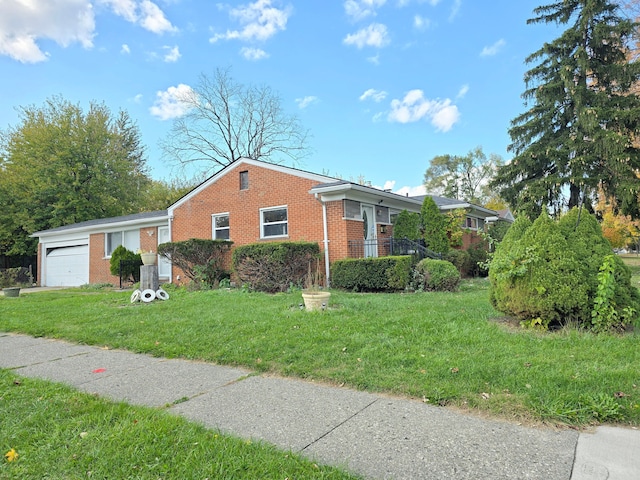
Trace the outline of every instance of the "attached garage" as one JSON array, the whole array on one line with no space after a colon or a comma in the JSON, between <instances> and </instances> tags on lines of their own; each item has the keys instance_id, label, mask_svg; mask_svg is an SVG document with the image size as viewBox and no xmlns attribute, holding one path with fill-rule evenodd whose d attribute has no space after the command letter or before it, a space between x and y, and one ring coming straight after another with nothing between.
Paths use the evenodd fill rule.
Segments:
<instances>
[{"instance_id":1,"label":"attached garage","mask_svg":"<svg viewBox=\"0 0 640 480\"><path fill-rule=\"evenodd\" d=\"M89 283L89 247L87 243L82 245L76 245L47 248L46 253L44 269L45 273L45 282L42 283L47 286L79 286Z\"/></svg>"}]
</instances>

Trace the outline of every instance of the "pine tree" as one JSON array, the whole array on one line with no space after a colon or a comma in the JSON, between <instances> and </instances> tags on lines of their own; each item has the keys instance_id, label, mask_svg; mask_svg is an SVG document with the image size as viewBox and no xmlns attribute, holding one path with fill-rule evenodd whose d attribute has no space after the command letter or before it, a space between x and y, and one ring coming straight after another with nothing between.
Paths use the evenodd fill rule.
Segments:
<instances>
[{"instance_id":1,"label":"pine tree","mask_svg":"<svg viewBox=\"0 0 640 480\"><path fill-rule=\"evenodd\" d=\"M630 91L640 74L640 64L627 56L637 23L621 17L617 5L609 0L564 0L534 9L535 16L527 24L552 23L571 26L557 38L529 56L525 61L533 66L525 75L526 89L522 96L531 108L514 119L509 132L512 140L509 150L515 155L511 162L500 169L493 183L515 210L537 216L544 206L551 206L555 211L595 202L599 186L609 198L615 199L623 213L639 216L638 195L640 184L637 174L640 164L640 150L634 144L634 138L640 131L640 97Z\"/></svg>"}]
</instances>

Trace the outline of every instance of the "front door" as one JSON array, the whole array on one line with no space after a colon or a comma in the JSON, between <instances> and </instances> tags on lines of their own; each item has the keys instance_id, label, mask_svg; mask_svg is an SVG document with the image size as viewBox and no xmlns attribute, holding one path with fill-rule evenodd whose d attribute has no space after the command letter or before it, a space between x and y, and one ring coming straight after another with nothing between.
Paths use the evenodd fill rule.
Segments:
<instances>
[{"instance_id":1,"label":"front door","mask_svg":"<svg viewBox=\"0 0 640 480\"><path fill-rule=\"evenodd\" d=\"M171 269L171 265L170 261L163 256L158 256L158 274L159 278L163 278L170 279ZM158 227L158 245L165 243L170 241L169 227Z\"/></svg>"},{"instance_id":2,"label":"front door","mask_svg":"<svg viewBox=\"0 0 640 480\"><path fill-rule=\"evenodd\" d=\"M369 205L361 205L361 213L363 221L364 247L364 255L366 258L371 257L377 257L378 255L375 221L374 207Z\"/></svg>"}]
</instances>

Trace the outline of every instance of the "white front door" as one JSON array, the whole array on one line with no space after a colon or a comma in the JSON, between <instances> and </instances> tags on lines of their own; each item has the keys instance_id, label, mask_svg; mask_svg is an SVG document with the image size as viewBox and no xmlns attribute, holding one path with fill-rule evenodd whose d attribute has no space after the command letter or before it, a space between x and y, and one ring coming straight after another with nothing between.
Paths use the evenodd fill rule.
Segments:
<instances>
[{"instance_id":1,"label":"white front door","mask_svg":"<svg viewBox=\"0 0 640 480\"><path fill-rule=\"evenodd\" d=\"M366 258L371 257L377 257L378 255L375 218L374 207L370 205L361 205L361 213L363 221L364 247L364 255Z\"/></svg>"},{"instance_id":2,"label":"white front door","mask_svg":"<svg viewBox=\"0 0 640 480\"><path fill-rule=\"evenodd\" d=\"M163 278L170 279L171 271L171 263L163 256L159 256L158 261L158 274L159 278ZM165 243L170 241L169 227L158 227L158 245Z\"/></svg>"}]
</instances>

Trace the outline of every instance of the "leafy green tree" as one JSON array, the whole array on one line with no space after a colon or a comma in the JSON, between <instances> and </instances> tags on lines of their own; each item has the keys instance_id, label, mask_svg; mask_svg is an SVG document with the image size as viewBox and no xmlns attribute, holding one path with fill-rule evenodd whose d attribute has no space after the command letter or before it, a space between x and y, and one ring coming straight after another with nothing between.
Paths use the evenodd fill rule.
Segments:
<instances>
[{"instance_id":1,"label":"leafy green tree","mask_svg":"<svg viewBox=\"0 0 640 480\"><path fill-rule=\"evenodd\" d=\"M165 209L185 195L197 185L195 181L190 181L183 179L175 178L167 181L161 180L151 180L148 184L147 189L139 204L141 210L147 210L149 211Z\"/></svg>"},{"instance_id":2,"label":"leafy green tree","mask_svg":"<svg viewBox=\"0 0 640 480\"><path fill-rule=\"evenodd\" d=\"M149 183L146 171L146 161L137 126L123 110L115 117L105 105L92 102L87 112L60 97L51 97L42 107L30 106L21 108L19 125L0 132L0 196L3 200L3 207L0 211L0 252L6 255L34 254L36 250L36 240L28 237L33 232L87 220L121 215L138 211L139 202Z\"/></svg>"},{"instance_id":3,"label":"leafy green tree","mask_svg":"<svg viewBox=\"0 0 640 480\"><path fill-rule=\"evenodd\" d=\"M427 248L437 253L446 253L449 248L449 240L447 236L447 218L440 211L436 203L428 194L423 201L421 212L423 235Z\"/></svg>"},{"instance_id":4,"label":"leafy green tree","mask_svg":"<svg viewBox=\"0 0 640 480\"><path fill-rule=\"evenodd\" d=\"M499 155L491 154L488 158L480 146L462 156L444 155L434 157L430 162L430 166L426 171L424 177L425 186L428 192L456 199L463 199L471 203L482 205L494 196L488 187L489 182L495 175L498 168L504 163Z\"/></svg>"},{"instance_id":5,"label":"leafy green tree","mask_svg":"<svg viewBox=\"0 0 640 480\"><path fill-rule=\"evenodd\" d=\"M493 183L514 209L536 217L547 204L557 212L565 208L593 202L600 186L607 197L614 198L624 214L639 215L638 196L640 181L636 173L640 167L640 152L633 139L640 131L640 99L631 89L640 75L640 65L635 59L629 60L629 47L638 24L622 17L617 4L609 0L567 0L536 8L528 24L553 23L569 26L560 36L529 56L526 61L534 66L525 74L526 89L522 97L531 108L513 120L509 133L513 141L508 149L516 155L511 162L502 167Z\"/></svg>"}]
</instances>

